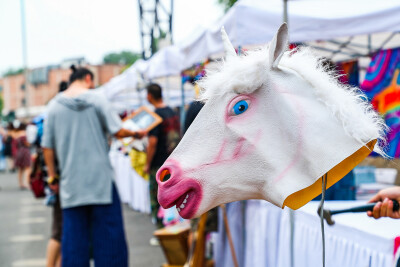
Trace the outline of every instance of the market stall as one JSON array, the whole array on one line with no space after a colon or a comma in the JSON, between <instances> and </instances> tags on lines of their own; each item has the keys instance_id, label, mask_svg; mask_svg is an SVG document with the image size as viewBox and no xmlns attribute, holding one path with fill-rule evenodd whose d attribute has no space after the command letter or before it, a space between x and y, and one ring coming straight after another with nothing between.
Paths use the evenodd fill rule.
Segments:
<instances>
[{"instance_id":1,"label":"market stall","mask_svg":"<svg viewBox=\"0 0 400 267\"><path fill-rule=\"evenodd\" d=\"M280 267L290 266L293 261L295 267L310 266L319 266L322 252L320 222L317 212L318 202L313 201L294 213L294 231L293 242L295 248L292 261L290 251L291 240L290 235L290 213L287 208L283 210L265 201L251 200L246 202L245 211L245 226L243 226L240 213L242 212L241 203L237 202L228 205L228 216L232 224L231 229L236 250L238 255L245 251L239 259L243 263L239 266L251 266ZM337 215L333 218L336 222L334 226L325 225L326 251L326 266L392 266L399 243L400 237L400 221L387 218L377 220L367 217L365 213L347 214ZM216 238L216 266L232 266L232 259L221 221L220 230ZM361 201L326 201L325 206L331 209L355 206L366 203Z\"/></svg>"}]
</instances>

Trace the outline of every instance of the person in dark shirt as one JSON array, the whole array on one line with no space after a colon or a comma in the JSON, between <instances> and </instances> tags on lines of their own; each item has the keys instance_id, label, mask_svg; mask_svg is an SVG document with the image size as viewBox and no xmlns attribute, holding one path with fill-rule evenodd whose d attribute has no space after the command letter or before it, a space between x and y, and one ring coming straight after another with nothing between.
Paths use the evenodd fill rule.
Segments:
<instances>
[{"instance_id":1,"label":"person in dark shirt","mask_svg":"<svg viewBox=\"0 0 400 267\"><path fill-rule=\"evenodd\" d=\"M193 101L190 105L186 113L185 119L184 132L185 134L191 124L194 120L203 107L204 105L204 103L197 101Z\"/></svg>"},{"instance_id":2,"label":"person in dark shirt","mask_svg":"<svg viewBox=\"0 0 400 267\"><path fill-rule=\"evenodd\" d=\"M163 102L162 95L162 89L158 84L152 83L147 86L147 101L155 107L155 111L163 120L163 122L149 132L149 142L147 152L146 172L150 174L150 193L152 221L156 223L158 229L164 226L162 224L162 219L157 217L158 210L160 206L157 199L157 194L158 186L156 180L156 172L163 164L177 145L180 138L180 131L179 118L175 112Z\"/></svg>"}]
</instances>

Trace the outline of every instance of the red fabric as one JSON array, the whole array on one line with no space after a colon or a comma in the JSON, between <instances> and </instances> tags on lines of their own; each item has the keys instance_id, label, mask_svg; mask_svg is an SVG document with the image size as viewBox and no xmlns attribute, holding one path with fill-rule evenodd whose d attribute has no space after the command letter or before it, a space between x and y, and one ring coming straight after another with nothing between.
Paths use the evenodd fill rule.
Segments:
<instances>
[{"instance_id":1,"label":"red fabric","mask_svg":"<svg viewBox=\"0 0 400 267\"><path fill-rule=\"evenodd\" d=\"M15 159L15 157L17 153L18 148L17 147L17 142L15 138L13 138L11 144L12 151L12 155Z\"/></svg>"},{"instance_id":2,"label":"red fabric","mask_svg":"<svg viewBox=\"0 0 400 267\"><path fill-rule=\"evenodd\" d=\"M17 148L17 152L15 158L15 166L18 168L27 168L31 166L31 161L30 148L25 145L26 141L26 136L22 136L17 139L16 138Z\"/></svg>"},{"instance_id":3,"label":"red fabric","mask_svg":"<svg viewBox=\"0 0 400 267\"><path fill-rule=\"evenodd\" d=\"M395 238L394 241L394 250L393 254L395 255L397 251L400 246L400 236L399 236Z\"/></svg>"},{"instance_id":4,"label":"red fabric","mask_svg":"<svg viewBox=\"0 0 400 267\"><path fill-rule=\"evenodd\" d=\"M41 175L39 175L35 177L31 177L30 182L30 186L33 193L36 198L40 198L45 196L45 190L44 192L45 186L44 182L41 178Z\"/></svg>"},{"instance_id":5,"label":"red fabric","mask_svg":"<svg viewBox=\"0 0 400 267\"><path fill-rule=\"evenodd\" d=\"M44 175L41 164L39 156L35 158L33 166L33 169L30 175L30 186L33 193L36 198L40 198L45 196L45 188Z\"/></svg>"}]
</instances>

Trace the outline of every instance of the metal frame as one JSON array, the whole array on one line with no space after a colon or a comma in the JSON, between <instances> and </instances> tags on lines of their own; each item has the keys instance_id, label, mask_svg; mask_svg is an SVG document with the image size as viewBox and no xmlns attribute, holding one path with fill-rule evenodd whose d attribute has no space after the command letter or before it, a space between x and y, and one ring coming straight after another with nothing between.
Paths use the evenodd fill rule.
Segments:
<instances>
[{"instance_id":1,"label":"metal frame","mask_svg":"<svg viewBox=\"0 0 400 267\"><path fill-rule=\"evenodd\" d=\"M142 55L143 59L147 59L157 52L156 40L160 40L160 38L163 34L167 35L162 39L167 39L172 45L173 41L172 32L173 8L173 4L174 0L138 0L139 14L140 21L139 22L141 38L142 51Z\"/></svg>"},{"instance_id":2,"label":"metal frame","mask_svg":"<svg viewBox=\"0 0 400 267\"><path fill-rule=\"evenodd\" d=\"M400 34L400 32L392 32L379 46L375 47L372 46L372 36L370 35L367 36L367 44L362 44L353 42L353 36L349 38L345 41L334 40L336 39L325 41L338 47L335 49L333 49L319 46L308 43L306 45L315 49L327 52L331 52L329 58L333 58L336 55L341 54L345 55L349 57L348 59L363 57L370 57L380 51L384 49L385 45L390 41L397 35ZM366 50L366 52L360 51L362 50Z\"/></svg>"}]
</instances>

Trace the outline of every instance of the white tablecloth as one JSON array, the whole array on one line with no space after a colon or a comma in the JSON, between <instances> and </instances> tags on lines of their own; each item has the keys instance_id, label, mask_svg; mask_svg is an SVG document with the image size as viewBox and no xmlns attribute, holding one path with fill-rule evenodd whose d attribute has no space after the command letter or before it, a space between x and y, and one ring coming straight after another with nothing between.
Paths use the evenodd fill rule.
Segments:
<instances>
[{"instance_id":1,"label":"white tablecloth","mask_svg":"<svg viewBox=\"0 0 400 267\"><path fill-rule=\"evenodd\" d=\"M149 182L140 177L136 172L131 166L130 158L118 151L110 151L110 158L112 165L114 169L115 177L115 182L122 202L128 204L133 209L145 213L150 214L150 203L149 186Z\"/></svg>"},{"instance_id":2,"label":"white tablecloth","mask_svg":"<svg viewBox=\"0 0 400 267\"><path fill-rule=\"evenodd\" d=\"M384 218L377 220L367 217L365 213L348 213L334 216L336 223L333 227L325 224L326 262L326 267L351 267L355 266L388 267L393 266L394 239L400 235L400 220ZM236 251L240 256L241 252L245 257L239 257L240 266L251 267L255 266L276 267L289 267L291 262L290 251L290 220L289 209L282 210L265 201L251 200L246 203L245 214L245 223L238 226L242 219L238 208L229 209L230 205L239 205L237 204L228 204L228 217L233 233ZM311 202L299 210L294 212L294 257L293 262L295 267L322 266L322 241L319 217L316 212L319 202ZM217 239L215 260L217 267L231 266L231 258L225 236L220 232ZM325 208L336 209L364 204L366 202L348 201L326 201ZM239 238L234 236L244 236L244 242Z\"/></svg>"}]
</instances>

